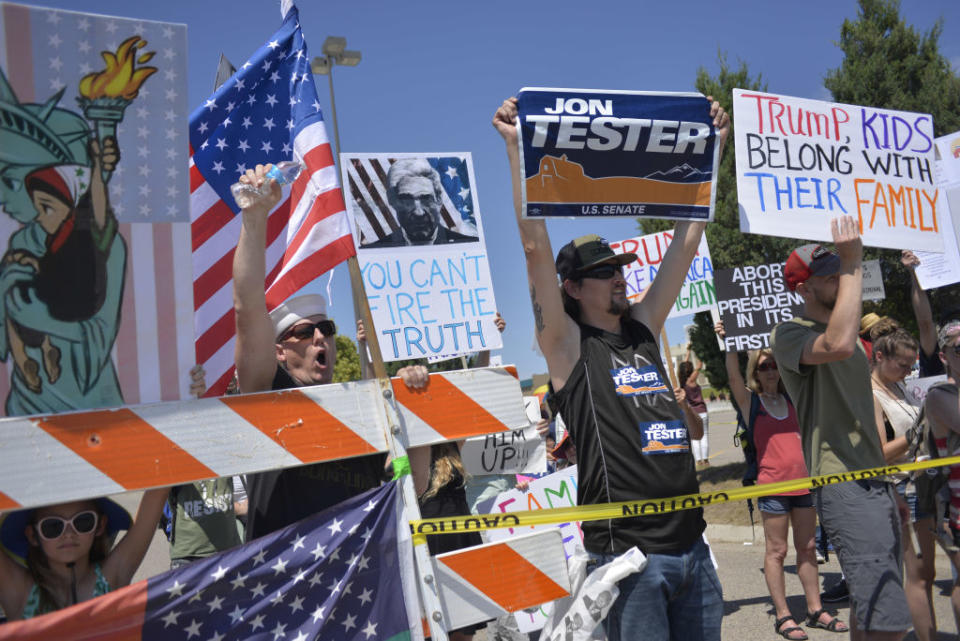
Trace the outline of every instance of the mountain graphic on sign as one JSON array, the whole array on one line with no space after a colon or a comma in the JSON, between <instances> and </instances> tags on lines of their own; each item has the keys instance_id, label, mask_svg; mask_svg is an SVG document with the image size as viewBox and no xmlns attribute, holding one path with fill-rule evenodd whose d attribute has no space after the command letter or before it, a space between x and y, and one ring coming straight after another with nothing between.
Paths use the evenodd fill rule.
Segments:
<instances>
[{"instance_id":1,"label":"mountain graphic on sign","mask_svg":"<svg viewBox=\"0 0 960 641\"><path fill-rule=\"evenodd\" d=\"M626 176L594 178L585 175L582 165L563 157L545 156L540 161L538 174L527 178L525 182L527 201L531 203L661 203L686 204L698 206L710 206L712 184L708 179L703 182L669 182L647 178Z\"/></svg>"},{"instance_id":2,"label":"mountain graphic on sign","mask_svg":"<svg viewBox=\"0 0 960 641\"><path fill-rule=\"evenodd\" d=\"M711 174L699 170L685 163L665 171L657 171L645 176L645 178L655 180L664 180L674 182L680 182L691 183L707 181L711 180Z\"/></svg>"}]
</instances>

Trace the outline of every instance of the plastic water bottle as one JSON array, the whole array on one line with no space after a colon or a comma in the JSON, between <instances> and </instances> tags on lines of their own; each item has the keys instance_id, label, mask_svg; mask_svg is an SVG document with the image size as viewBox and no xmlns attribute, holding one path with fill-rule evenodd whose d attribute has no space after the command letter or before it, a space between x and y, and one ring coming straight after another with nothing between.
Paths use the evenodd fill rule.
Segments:
<instances>
[{"instance_id":1,"label":"plastic water bottle","mask_svg":"<svg viewBox=\"0 0 960 641\"><path fill-rule=\"evenodd\" d=\"M283 161L276 164L265 174L265 179L272 179L282 186L292 183L299 175L304 167L299 161ZM236 182L231 187L231 191L238 206L242 209L249 207L259 195L267 195L269 188L266 180L259 190L250 183Z\"/></svg>"}]
</instances>

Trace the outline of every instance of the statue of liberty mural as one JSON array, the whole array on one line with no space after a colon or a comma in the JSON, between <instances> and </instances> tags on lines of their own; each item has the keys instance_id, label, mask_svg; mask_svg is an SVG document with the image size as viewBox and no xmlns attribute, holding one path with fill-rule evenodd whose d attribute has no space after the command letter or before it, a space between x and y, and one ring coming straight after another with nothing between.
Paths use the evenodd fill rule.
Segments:
<instances>
[{"instance_id":1,"label":"statue of liberty mural","mask_svg":"<svg viewBox=\"0 0 960 641\"><path fill-rule=\"evenodd\" d=\"M92 74L81 81L79 101L86 116L94 121L95 132L81 115L58 105L65 90L59 91L42 104L22 104L0 69L0 208L23 226L11 235L0 265L0 356L11 370L11 389L5 403L6 415L40 414L124 404L111 353L120 325L127 250L109 202L107 183L120 158L115 132L124 110L153 68L140 68L136 86L131 92L128 74L125 90L110 92L110 83ZM125 48L130 56L135 55L139 38L129 38L115 55L104 53L110 72L110 55L115 62Z\"/></svg>"}]
</instances>

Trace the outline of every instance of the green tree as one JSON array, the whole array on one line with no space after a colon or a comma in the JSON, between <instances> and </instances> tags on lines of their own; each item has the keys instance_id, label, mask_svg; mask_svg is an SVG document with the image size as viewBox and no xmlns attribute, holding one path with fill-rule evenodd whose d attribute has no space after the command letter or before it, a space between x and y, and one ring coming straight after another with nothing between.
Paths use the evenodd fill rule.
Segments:
<instances>
[{"instance_id":1,"label":"green tree","mask_svg":"<svg viewBox=\"0 0 960 641\"><path fill-rule=\"evenodd\" d=\"M935 135L940 136L960 130L960 77L953 71L949 62L939 51L939 38L942 32L942 22L938 21L928 32L920 33L900 17L898 0L860 0L857 20L845 20L841 28L840 47L845 55L841 65L827 73L824 84L837 102L932 114ZM866 258L880 258L886 294L886 299L878 303L865 303L864 310L890 316L912 331L917 331L909 300L910 274L900 265L900 251L869 249L865 252ZM960 305L960 286L954 285L929 292L935 318L942 313Z\"/></svg>"},{"instance_id":2,"label":"green tree","mask_svg":"<svg viewBox=\"0 0 960 641\"><path fill-rule=\"evenodd\" d=\"M337 357L334 368L333 382L337 383L361 380L361 370L358 350L356 345L349 337L337 334L336 339Z\"/></svg>"}]
</instances>

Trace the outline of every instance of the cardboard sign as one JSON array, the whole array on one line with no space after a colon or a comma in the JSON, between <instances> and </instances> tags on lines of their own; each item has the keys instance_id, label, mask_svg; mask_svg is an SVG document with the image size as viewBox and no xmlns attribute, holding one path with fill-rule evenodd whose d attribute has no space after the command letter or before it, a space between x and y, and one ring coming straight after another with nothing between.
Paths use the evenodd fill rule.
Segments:
<instances>
[{"instance_id":1,"label":"cardboard sign","mask_svg":"<svg viewBox=\"0 0 960 641\"><path fill-rule=\"evenodd\" d=\"M804 300L798 293L789 291L783 278L784 262L717 270L714 277L718 301L717 305L725 329L724 350L742 351L770 347L769 334L775 325L801 314Z\"/></svg>"},{"instance_id":2,"label":"cardboard sign","mask_svg":"<svg viewBox=\"0 0 960 641\"><path fill-rule=\"evenodd\" d=\"M614 242L609 245L617 253L632 252L638 254L638 260L624 267L624 274L627 284L627 298L631 303L640 302L647 288L651 285L673 237L673 231L666 231ZM716 296L713 280L713 267L705 234L703 235L679 295L668 316L672 317L689 315L710 309L716 303Z\"/></svg>"},{"instance_id":3,"label":"cardboard sign","mask_svg":"<svg viewBox=\"0 0 960 641\"><path fill-rule=\"evenodd\" d=\"M50 413L189 398L190 370L197 361L194 343L187 143L187 33L184 25L0 3L0 174L0 235L8 261L0 269L0 321L0 400L5 415ZM92 195L103 188L108 202L99 205ZM38 205L40 194L48 194L47 207ZM101 152L93 154L92 141L97 140Z\"/></svg>"},{"instance_id":4,"label":"cardboard sign","mask_svg":"<svg viewBox=\"0 0 960 641\"><path fill-rule=\"evenodd\" d=\"M385 361L436 356L450 357L502 347L502 338L493 321L496 307L475 189L476 182L469 153L444 154L341 154L341 163L347 206L355 225L354 235L366 292Z\"/></svg>"},{"instance_id":5,"label":"cardboard sign","mask_svg":"<svg viewBox=\"0 0 960 641\"><path fill-rule=\"evenodd\" d=\"M745 232L822 241L831 241L830 219L847 214L859 219L864 245L900 249L911 247L931 251L944 251L939 231L942 223L934 173L933 121L931 115L833 103L738 89L733 90L736 140L737 188L741 217L741 230Z\"/></svg>"},{"instance_id":6,"label":"cardboard sign","mask_svg":"<svg viewBox=\"0 0 960 641\"><path fill-rule=\"evenodd\" d=\"M466 439L461 447L461 458L468 474L476 476L508 474L542 474L546 472L546 449L544 439L540 438L534 423L527 428Z\"/></svg>"},{"instance_id":7,"label":"cardboard sign","mask_svg":"<svg viewBox=\"0 0 960 641\"><path fill-rule=\"evenodd\" d=\"M905 380L904 383L906 390L906 396L909 403L918 407L922 405L930 387L937 383L946 381L946 375L938 375L929 377L909 379Z\"/></svg>"},{"instance_id":8,"label":"cardboard sign","mask_svg":"<svg viewBox=\"0 0 960 641\"><path fill-rule=\"evenodd\" d=\"M960 131L936 140L941 157L937 162L937 174L940 179L940 197L942 205L942 221L941 228L944 244L944 250L942 254L930 252L914 251L921 263L916 269L918 281L924 290L949 285L960 281L960 213L960 160L955 155L960 147Z\"/></svg>"},{"instance_id":9,"label":"cardboard sign","mask_svg":"<svg viewBox=\"0 0 960 641\"><path fill-rule=\"evenodd\" d=\"M879 259L862 261L862 301L879 301L885 299L885 290L882 278Z\"/></svg>"},{"instance_id":10,"label":"cardboard sign","mask_svg":"<svg viewBox=\"0 0 960 641\"><path fill-rule=\"evenodd\" d=\"M572 466L533 481L526 492L514 489L509 490L498 495L490 509L491 513L501 513L575 506L577 499L577 466ZM583 535L578 522L571 522L558 525L547 525L516 529L512 528L493 530L484 533L488 541L500 541L509 539L535 531L558 528L561 533L565 556L568 560L576 552L584 553L583 542ZM515 618L522 633L541 629L552 611L552 604L547 604L532 612L526 611L515 613Z\"/></svg>"},{"instance_id":11,"label":"cardboard sign","mask_svg":"<svg viewBox=\"0 0 960 641\"><path fill-rule=\"evenodd\" d=\"M524 217L642 217L690 220L712 220L715 195L715 171L718 155L708 101L699 93L638 92L570 89L524 88L519 93L518 133L522 170L522 212Z\"/></svg>"}]
</instances>

